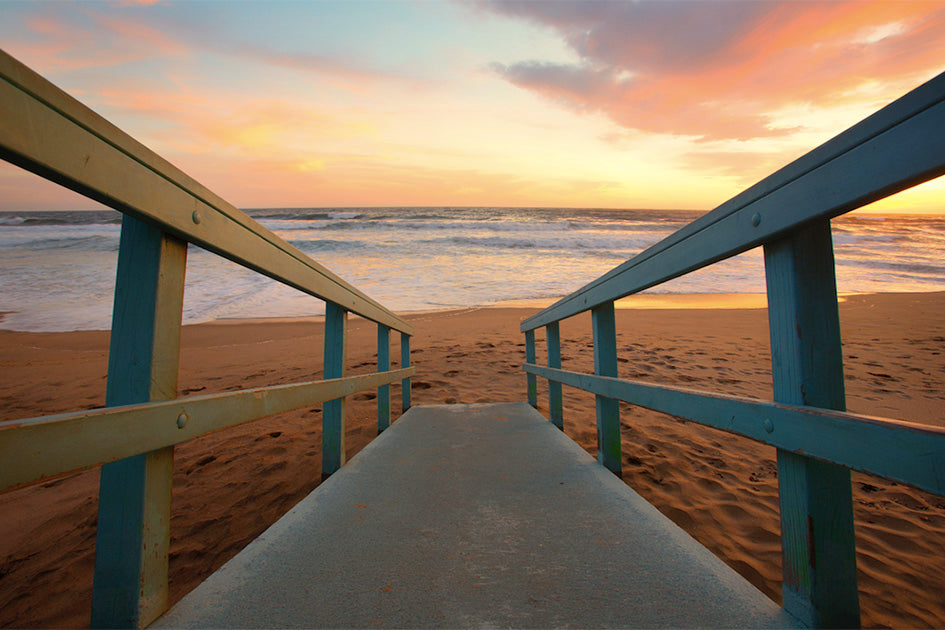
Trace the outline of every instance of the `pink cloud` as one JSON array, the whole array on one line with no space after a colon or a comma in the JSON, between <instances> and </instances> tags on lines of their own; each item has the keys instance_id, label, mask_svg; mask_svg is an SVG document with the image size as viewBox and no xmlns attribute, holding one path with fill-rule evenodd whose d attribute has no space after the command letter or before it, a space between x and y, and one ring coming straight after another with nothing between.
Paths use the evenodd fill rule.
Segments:
<instances>
[{"instance_id":1,"label":"pink cloud","mask_svg":"<svg viewBox=\"0 0 945 630\"><path fill-rule=\"evenodd\" d=\"M339 86L357 90L373 81L386 80L407 81L414 84L418 81L375 69L357 59L314 54L301 50L282 50L278 46L241 40L228 34L224 29L212 28L198 21L191 22L162 15L144 18L142 13L117 10L131 4L156 4L146 1L112 3L108 5L78 4L46 8L40 4L37 11L26 17L23 36L5 44L10 52L39 71L48 73L90 68L110 68L130 62L154 59L165 61L174 58L186 60L201 52L210 52L237 60L321 75Z\"/></svg>"},{"instance_id":2,"label":"pink cloud","mask_svg":"<svg viewBox=\"0 0 945 630\"><path fill-rule=\"evenodd\" d=\"M31 66L45 73L68 71L89 68L111 67L140 60L187 54L188 47L156 28L115 15L86 9L81 4L64 11L43 10L26 18L26 30L23 38L11 41L9 50Z\"/></svg>"},{"instance_id":3,"label":"pink cloud","mask_svg":"<svg viewBox=\"0 0 945 630\"><path fill-rule=\"evenodd\" d=\"M576 111L588 113L601 112L623 127L663 133L690 135L711 139L731 138L745 140L757 137L784 135L791 130L770 128L771 119L756 109L754 102L696 100L692 98L692 84L687 86L666 77L623 78L611 68L526 62L509 66L493 65L493 69L517 86L531 90Z\"/></svg>"},{"instance_id":4,"label":"pink cloud","mask_svg":"<svg viewBox=\"0 0 945 630\"><path fill-rule=\"evenodd\" d=\"M793 130L779 127L772 114L787 103L842 104L857 99L856 90L867 83L891 84L899 91L903 80L919 81L945 69L945 6L938 2L571 2L499 2L486 3L486 7L555 29L581 60L576 64L554 64L538 61L525 61L507 65L493 64L493 70L510 82L577 111L602 113L621 126L640 130L696 136L706 140L753 138L786 134Z\"/></svg>"}]
</instances>

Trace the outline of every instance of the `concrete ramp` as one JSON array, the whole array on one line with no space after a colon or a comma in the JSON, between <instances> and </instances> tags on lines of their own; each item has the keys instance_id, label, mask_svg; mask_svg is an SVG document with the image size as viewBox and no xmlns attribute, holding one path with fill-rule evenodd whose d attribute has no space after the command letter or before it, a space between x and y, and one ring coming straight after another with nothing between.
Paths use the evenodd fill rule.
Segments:
<instances>
[{"instance_id":1,"label":"concrete ramp","mask_svg":"<svg viewBox=\"0 0 945 630\"><path fill-rule=\"evenodd\" d=\"M172 628L303 627L411 628L692 627L796 627L799 623L660 513L525 403L414 407L345 466L151 626Z\"/></svg>"}]
</instances>

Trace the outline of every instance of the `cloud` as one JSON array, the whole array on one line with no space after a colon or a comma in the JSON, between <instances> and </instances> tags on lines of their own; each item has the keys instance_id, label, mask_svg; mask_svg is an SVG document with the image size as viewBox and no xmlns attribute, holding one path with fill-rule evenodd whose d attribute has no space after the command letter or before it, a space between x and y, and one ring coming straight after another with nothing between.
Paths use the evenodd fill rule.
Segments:
<instances>
[{"instance_id":1,"label":"cloud","mask_svg":"<svg viewBox=\"0 0 945 630\"><path fill-rule=\"evenodd\" d=\"M945 69L945 7L939 2L597 2L523 2L500 0L480 4L489 10L522 19L557 32L579 60L568 65L532 59L490 66L503 79L578 112L603 114L625 128L693 136L705 140L746 139L786 135L796 130L779 124L774 113L787 104L841 105L863 97L863 85L888 86L889 98Z\"/></svg>"},{"instance_id":2,"label":"cloud","mask_svg":"<svg viewBox=\"0 0 945 630\"><path fill-rule=\"evenodd\" d=\"M140 127L147 129L147 137L175 151L199 155L220 151L263 158L278 157L305 170L312 170L313 166L323 161L322 157L313 153L313 147L324 147L330 143L341 145L371 142L378 132L374 123L360 117L356 111L329 107L311 102L294 101L266 95L231 94L180 84L170 87L157 87L142 83L128 83L105 88L99 92L97 105L120 112L123 117L138 117Z\"/></svg>"},{"instance_id":3,"label":"cloud","mask_svg":"<svg viewBox=\"0 0 945 630\"><path fill-rule=\"evenodd\" d=\"M119 7L148 6L156 5L162 2L162 0L114 0L109 4Z\"/></svg>"},{"instance_id":4,"label":"cloud","mask_svg":"<svg viewBox=\"0 0 945 630\"><path fill-rule=\"evenodd\" d=\"M525 19L534 23L555 28L581 57L591 62L602 63L646 73L685 70L695 64L702 65L715 61L731 42L746 34L765 10L766 3L706 2L616 2L609 0L522 2L500 0L483 4L499 12Z\"/></svg>"},{"instance_id":5,"label":"cloud","mask_svg":"<svg viewBox=\"0 0 945 630\"><path fill-rule=\"evenodd\" d=\"M396 80L416 86L421 81L378 69L361 59L316 54L309 51L280 47L280 43L249 41L234 34L205 16L195 17L189 12L148 12L148 5L159 4L148 0L133 1L98 5L85 3L38 5L35 11L24 14L24 30L6 43L11 52L42 72L48 73L98 68L113 68L126 63L154 60L165 62L172 59L189 64L201 53L221 55L242 64L253 63L327 77L337 86L359 90L372 82Z\"/></svg>"},{"instance_id":6,"label":"cloud","mask_svg":"<svg viewBox=\"0 0 945 630\"><path fill-rule=\"evenodd\" d=\"M757 100L752 99L736 100L697 100L692 98L692 87L666 78L623 76L613 68L554 64L538 62L523 62L507 66L493 64L492 69L515 85L530 90L573 110L586 113L601 112L623 127L661 133L692 136L703 139L732 139L745 140L758 137L784 135L793 130L773 126L773 119L759 111Z\"/></svg>"},{"instance_id":7,"label":"cloud","mask_svg":"<svg viewBox=\"0 0 945 630\"><path fill-rule=\"evenodd\" d=\"M334 84L345 88L359 90L365 85L379 81L394 81L415 84L419 84L419 80L373 68L355 59L313 54L302 51L285 51L269 46L242 41L232 40L224 35L218 33L210 37L202 37L199 46L216 53L267 65L291 70L328 76L334 78Z\"/></svg>"}]
</instances>

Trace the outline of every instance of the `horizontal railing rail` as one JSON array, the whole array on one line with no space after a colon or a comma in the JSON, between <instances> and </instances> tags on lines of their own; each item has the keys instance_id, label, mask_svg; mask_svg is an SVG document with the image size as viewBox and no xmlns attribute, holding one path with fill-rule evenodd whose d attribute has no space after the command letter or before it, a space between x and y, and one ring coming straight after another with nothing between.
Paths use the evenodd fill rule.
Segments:
<instances>
[{"instance_id":1,"label":"horizontal railing rail","mask_svg":"<svg viewBox=\"0 0 945 630\"><path fill-rule=\"evenodd\" d=\"M619 400L741 435L776 447L780 498L784 608L809 626L850 627L860 625L850 470L865 471L945 496L945 429L845 412L843 366L830 219L945 173L945 73L924 84L656 244L521 323L525 346L528 402L537 407L537 377L548 379L549 419L563 429L562 384L595 394L599 461L615 473L621 474ZM614 302L759 246L764 246L773 380L775 403L618 378ZM593 330L594 375L562 370L559 321L590 310ZM535 330L545 327L548 367L536 365Z\"/></svg>"},{"instance_id":2,"label":"horizontal railing rail","mask_svg":"<svg viewBox=\"0 0 945 630\"><path fill-rule=\"evenodd\" d=\"M945 428L812 407L785 405L751 398L700 391L688 388L653 384L635 380L600 376L533 365L525 365L526 372L573 387L747 437L758 442L903 483L940 495L945 495Z\"/></svg>"},{"instance_id":3,"label":"horizontal railing rail","mask_svg":"<svg viewBox=\"0 0 945 630\"><path fill-rule=\"evenodd\" d=\"M0 158L123 213L110 341L105 409L0 422L0 490L101 464L91 622L94 627L137 627L149 624L167 608L170 505L174 445L206 433L291 410L322 403L322 478L345 464L345 397L359 390L377 388L378 432L391 424L390 385L400 380L403 410L410 407L410 338L414 330L408 322L316 262L27 67L0 50ZM178 373L187 243L193 243L249 269L325 301L323 380L178 399ZM377 323L377 373L346 377L346 331L349 312ZM390 331L400 332L401 368L391 370Z\"/></svg>"},{"instance_id":4,"label":"horizontal railing rail","mask_svg":"<svg viewBox=\"0 0 945 630\"><path fill-rule=\"evenodd\" d=\"M215 431L300 408L340 398L361 391L395 383L414 374L415 367L332 379L181 398L158 402L105 408L33 418L0 422L0 490L40 481L64 473L83 469L182 443Z\"/></svg>"}]
</instances>

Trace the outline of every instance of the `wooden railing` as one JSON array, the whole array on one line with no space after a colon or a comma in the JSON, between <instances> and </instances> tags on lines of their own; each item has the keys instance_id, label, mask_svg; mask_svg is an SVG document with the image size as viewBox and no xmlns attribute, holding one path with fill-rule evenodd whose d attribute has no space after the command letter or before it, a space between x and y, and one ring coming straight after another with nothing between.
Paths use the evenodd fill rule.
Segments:
<instances>
[{"instance_id":1,"label":"wooden railing","mask_svg":"<svg viewBox=\"0 0 945 630\"><path fill-rule=\"evenodd\" d=\"M621 474L619 400L736 433L776 447L781 511L784 608L807 625L818 627L851 627L860 625L854 536L850 469L872 473L943 495L945 491L945 429L846 413L836 282L830 219L945 173L945 73L923 85L611 271L521 323L525 338L528 402L537 406L537 375L549 380L549 420L563 428L561 384L595 393L599 461L614 473ZM618 379L614 301L712 264L758 246L764 248L775 403ZM561 370L560 320L591 310L595 374ZM535 329L545 327L548 367L536 365Z\"/></svg>"},{"instance_id":2,"label":"wooden railing","mask_svg":"<svg viewBox=\"0 0 945 630\"><path fill-rule=\"evenodd\" d=\"M109 357L106 408L0 423L0 490L45 479L61 473L102 464L101 471L92 610L92 627L138 627L147 625L167 608L170 505L174 445L210 432L292 409L323 403L322 477L335 472L345 462L345 395L372 387L378 390L378 431L390 424L390 384L401 381L403 409L410 407L410 341L411 325L311 259L16 60L0 50L0 158L123 212ZM184 281L188 241L326 302L324 364L324 380L178 399L178 368ZM378 324L378 373L345 377L345 336L349 311ZM390 371L390 331L401 333L401 368Z\"/></svg>"}]
</instances>

